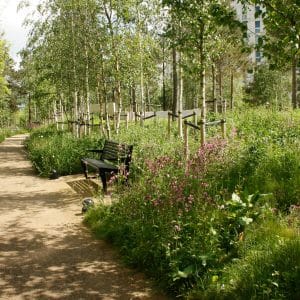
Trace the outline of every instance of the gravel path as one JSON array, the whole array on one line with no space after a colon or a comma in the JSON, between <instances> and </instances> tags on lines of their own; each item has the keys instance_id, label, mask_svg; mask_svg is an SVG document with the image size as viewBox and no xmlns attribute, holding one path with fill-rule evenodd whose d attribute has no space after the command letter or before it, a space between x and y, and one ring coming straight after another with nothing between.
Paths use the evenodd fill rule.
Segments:
<instances>
[{"instance_id":1,"label":"gravel path","mask_svg":"<svg viewBox=\"0 0 300 300\"><path fill-rule=\"evenodd\" d=\"M34 173L30 164L27 160L22 144L26 135L18 135L7 139L0 146L0 299L124 299L168 299L155 291L147 280L140 274L123 266L114 250L104 242L93 239L87 229L82 225L81 204L82 199L66 182L66 178L51 180L37 177Z\"/></svg>"}]
</instances>

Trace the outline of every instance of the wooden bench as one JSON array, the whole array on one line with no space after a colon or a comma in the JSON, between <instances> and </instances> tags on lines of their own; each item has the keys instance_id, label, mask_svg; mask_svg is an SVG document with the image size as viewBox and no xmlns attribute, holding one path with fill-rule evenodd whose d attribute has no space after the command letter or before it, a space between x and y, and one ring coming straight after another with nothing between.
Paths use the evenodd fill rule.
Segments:
<instances>
[{"instance_id":1,"label":"wooden bench","mask_svg":"<svg viewBox=\"0 0 300 300\"><path fill-rule=\"evenodd\" d=\"M96 169L102 182L103 186L103 190L106 194L107 190L107 173L114 174L124 172L125 177L127 177L129 171L129 167L131 160L133 146L119 143L114 141L105 140L104 147L100 150L96 149L88 150L89 152L98 153L99 157L98 159L90 158L82 158L81 163L86 180L91 177L88 176L88 167L93 167L91 168Z\"/></svg>"}]
</instances>

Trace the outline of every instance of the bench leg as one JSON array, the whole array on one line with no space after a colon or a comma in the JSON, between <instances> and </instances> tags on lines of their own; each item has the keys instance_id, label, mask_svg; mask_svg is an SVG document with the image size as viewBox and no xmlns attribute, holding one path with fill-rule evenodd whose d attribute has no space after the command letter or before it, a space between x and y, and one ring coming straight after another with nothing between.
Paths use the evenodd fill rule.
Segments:
<instances>
[{"instance_id":1,"label":"bench leg","mask_svg":"<svg viewBox=\"0 0 300 300\"><path fill-rule=\"evenodd\" d=\"M88 170L87 163L83 160L81 160L81 163L84 174L86 179L88 179Z\"/></svg>"},{"instance_id":2,"label":"bench leg","mask_svg":"<svg viewBox=\"0 0 300 300\"><path fill-rule=\"evenodd\" d=\"M100 169L99 171L99 175L101 179L103 185L103 189L104 193L107 193L107 187L106 176L105 171L104 171Z\"/></svg>"}]
</instances>

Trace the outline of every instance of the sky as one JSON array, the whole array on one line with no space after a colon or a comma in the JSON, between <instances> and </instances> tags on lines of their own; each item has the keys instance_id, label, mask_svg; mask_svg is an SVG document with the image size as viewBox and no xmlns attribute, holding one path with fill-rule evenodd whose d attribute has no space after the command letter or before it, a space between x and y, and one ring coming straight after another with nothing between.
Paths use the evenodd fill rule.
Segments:
<instances>
[{"instance_id":1,"label":"sky","mask_svg":"<svg viewBox=\"0 0 300 300\"><path fill-rule=\"evenodd\" d=\"M23 48L25 47L27 38L28 29L24 28L22 24L26 16L27 15L34 10L34 9L39 2L39 0L26 0L30 5L28 9L25 9L21 11L17 12L17 8L20 0L0 0L0 32L4 32L4 39L9 42L10 48L10 54L13 59L19 64L20 58L17 53Z\"/></svg>"}]
</instances>

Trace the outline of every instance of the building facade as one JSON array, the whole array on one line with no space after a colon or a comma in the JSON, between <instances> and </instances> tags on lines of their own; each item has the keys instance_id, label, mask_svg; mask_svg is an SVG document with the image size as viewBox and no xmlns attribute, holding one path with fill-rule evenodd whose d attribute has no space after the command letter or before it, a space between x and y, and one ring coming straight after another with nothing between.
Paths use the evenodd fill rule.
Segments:
<instances>
[{"instance_id":1,"label":"building facade","mask_svg":"<svg viewBox=\"0 0 300 300\"><path fill-rule=\"evenodd\" d=\"M258 13L262 11L262 7L258 5L248 5L245 7L240 3L237 0L232 1L232 5L235 9L237 14L238 19L242 22L247 26L247 39L248 43L253 49L252 54L251 52L250 58L251 62L256 63L254 64L259 64L263 62L263 57L262 52L254 48L258 42L259 38L263 35L264 31L263 19Z\"/></svg>"}]
</instances>

